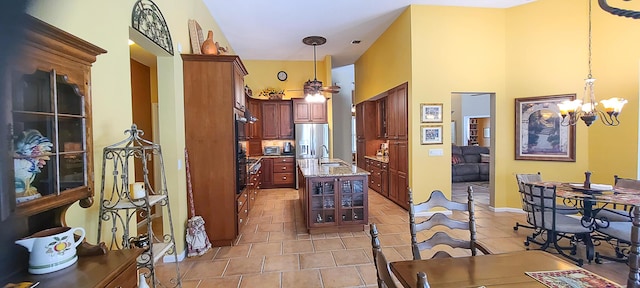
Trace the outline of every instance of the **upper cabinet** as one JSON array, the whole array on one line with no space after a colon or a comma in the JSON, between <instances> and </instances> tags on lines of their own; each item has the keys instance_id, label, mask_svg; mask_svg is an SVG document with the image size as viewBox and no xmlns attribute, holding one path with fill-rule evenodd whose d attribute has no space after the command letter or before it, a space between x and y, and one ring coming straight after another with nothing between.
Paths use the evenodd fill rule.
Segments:
<instances>
[{"instance_id":1,"label":"upper cabinet","mask_svg":"<svg viewBox=\"0 0 640 288\"><path fill-rule=\"evenodd\" d=\"M408 140L408 128L407 123L408 119L407 112L407 82L397 87L390 90L386 100L386 116L387 138L394 140Z\"/></svg>"},{"instance_id":2,"label":"upper cabinet","mask_svg":"<svg viewBox=\"0 0 640 288\"><path fill-rule=\"evenodd\" d=\"M238 65L234 71L234 93L235 105L234 103L235 108L243 112L245 111L246 105L246 100L244 88L244 76L248 74L241 62L237 62L236 65Z\"/></svg>"},{"instance_id":3,"label":"upper cabinet","mask_svg":"<svg viewBox=\"0 0 640 288\"><path fill-rule=\"evenodd\" d=\"M294 139L294 135L292 101L290 100L268 100L262 102L262 127L263 131L262 135L262 139Z\"/></svg>"},{"instance_id":4,"label":"upper cabinet","mask_svg":"<svg viewBox=\"0 0 640 288\"><path fill-rule=\"evenodd\" d=\"M1 219L5 219L16 206L18 215L29 216L58 208L65 209L71 204L79 200L82 207L90 207L93 201L93 163L91 115L91 64L96 61L96 56L107 51L32 17L28 16L28 23L25 27L25 39L19 50L21 54L8 67L4 79L7 89L0 91L3 95L0 108L10 124L4 135L11 135L13 140L11 154L14 159L6 164L12 165L13 189L3 189L0 199L0 211ZM55 225L64 222L60 219L51 219ZM64 211L59 211L55 213L62 216Z\"/></svg>"},{"instance_id":5,"label":"upper cabinet","mask_svg":"<svg viewBox=\"0 0 640 288\"><path fill-rule=\"evenodd\" d=\"M298 98L293 100L293 107L294 123L317 123L326 124L328 123L327 116L327 109L326 102L319 103L309 102L304 99Z\"/></svg>"}]
</instances>

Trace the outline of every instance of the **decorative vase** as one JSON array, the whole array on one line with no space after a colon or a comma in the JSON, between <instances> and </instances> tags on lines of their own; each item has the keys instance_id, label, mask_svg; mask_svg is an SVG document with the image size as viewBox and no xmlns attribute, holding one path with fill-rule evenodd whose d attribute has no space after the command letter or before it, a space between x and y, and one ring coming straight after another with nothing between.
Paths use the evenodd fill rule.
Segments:
<instances>
[{"instance_id":1,"label":"decorative vase","mask_svg":"<svg viewBox=\"0 0 640 288\"><path fill-rule=\"evenodd\" d=\"M213 40L213 31L209 29L207 39L206 38L202 45L201 50L202 53L208 55L217 55L218 53L218 49Z\"/></svg>"}]
</instances>

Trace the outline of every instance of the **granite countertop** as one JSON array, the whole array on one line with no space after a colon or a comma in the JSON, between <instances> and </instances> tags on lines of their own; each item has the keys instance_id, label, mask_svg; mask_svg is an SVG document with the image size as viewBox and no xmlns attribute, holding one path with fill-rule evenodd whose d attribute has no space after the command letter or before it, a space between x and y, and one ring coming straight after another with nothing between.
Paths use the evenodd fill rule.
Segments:
<instances>
[{"instance_id":1,"label":"granite countertop","mask_svg":"<svg viewBox=\"0 0 640 288\"><path fill-rule=\"evenodd\" d=\"M299 159L298 162L298 166L304 177L322 177L345 176L370 175L370 173L365 170L344 161L340 159L322 159L323 163L332 163L332 164L332 166L321 165L318 163L318 159ZM334 163L339 163L337 164L333 164Z\"/></svg>"},{"instance_id":2,"label":"granite countertop","mask_svg":"<svg viewBox=\"0 0 640 288\"><path fill-rule=\"evenodd\" d=\"M372 160L379 161L384 163L388 163L389 159L389 157L387 156L364 156L364 158L370 159Z\"/></svg>"}]
</instances>

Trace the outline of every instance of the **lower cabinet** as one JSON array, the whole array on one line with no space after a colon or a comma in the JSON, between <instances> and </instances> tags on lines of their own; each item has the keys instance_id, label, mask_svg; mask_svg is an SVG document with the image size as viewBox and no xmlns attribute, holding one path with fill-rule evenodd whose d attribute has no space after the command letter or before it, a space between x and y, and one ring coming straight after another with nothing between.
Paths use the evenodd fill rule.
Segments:
<instances>
[{"instance_id":1,"label":"lower cabinet","mask_svg":"<svg viewBox=\"0 0 640 288\"><path fill-rule=\"evenodd\" d=\"M388 163L382 161L366 158L366 170L370 173L368 186L373 190L388 198L389 198L389 192L388 185L389 181L388 177L389 177Z\"/></svg>"},{"instance_id":2,"label":"lower cabinet","mask_svg":"<svg viewBox=\"0 0 640 288\"><path fill-rule=\"evenodd\" d=\"M307 226L309 233L344 232L349 231L363 231L364 225L368 223L368 212L367 175L363 176L327 177L317 177L305 178L305 184L299 188L305 191L300 191L303 203Z\"/></svg>"},{"instance_id":3,"label":"lower cabinet","mask_svg":"<svg viewBox=\"0 0 640 288\"><path fill-rule=\"evenodd\" d=\"M291 157L285 157L263 158L263 166L264 168L262 188L293 188L295 183L295 175L294 177L295 169L295 159L292 155Z\"/></svg>"}]
</instances>

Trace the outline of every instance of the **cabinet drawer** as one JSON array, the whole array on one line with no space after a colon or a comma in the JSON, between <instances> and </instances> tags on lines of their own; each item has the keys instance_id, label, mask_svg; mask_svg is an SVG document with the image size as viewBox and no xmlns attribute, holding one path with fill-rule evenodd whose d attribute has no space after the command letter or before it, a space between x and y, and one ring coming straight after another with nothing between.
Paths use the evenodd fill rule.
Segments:
<instances>
[{"instance_id":1,"label":"cabinet drawer","mask_svg":"<svg viewBox=\"0 0 640 288\"><path fill-rule=\"evenodd\" d=\"M137 267L136 263L131 263L127 268L114 279L110 282L104 287L111 288L134 288L138 286L137 279Z\"/></svg>"},{"instance_id":2,"label":"cabinet drawer","mask_svg":"<svg viewBox=\"0 0 640 288\"><path fill-rule=\"evenodd\" d=\"M294 163L294 157L281 157L277 158L274 158L274 165L278 163Z\"/></svg>"},{"instance_id":3,"label":"cabinet drawer","mask_svg":"<svg viewBox=\"0 0 640 288\"><path fill-rule=\"evenodd\" d=\"M295 171L294 170L294 166L293 163L285 163L277 162L273 164L274 169L274 173L291 172Z\"/></svg>"},{"instance_id":4,"label":"cabinet drawer","mask_svg":"<svg viewBox=\"0 0 640 288\"><path fill-rule=\"evenodd\" d=\"M248 189L244 189L237 199L238 211L238 212L241 210L242 206L246 204L248 201Z\"/></svg>"},{"instance_id":5,"label":"cabinet drawer","mask_svg":"<svg viewBox=\"0 0 640 288\"><path fill-rule=\"evenodd\" d=\"M381 169L387 171L388 169L388 163L381 163Z\"/></svg>"},{"instance_id":6,"label":"cabinet drawer","mask_svg":"<svg viewBox=\"0 0 640 288\"><path fill-rule=\"evenodd\" d=\"M381 162L379 161L372 161L372 164L376 167L380 168L381 166Z\"/></svg>"},{"instance_id":7,"label":"cabinet drawer","mask_svg":"<svg viewBox=\"0 0 640 288\"><path fill-rule=\"evenodd\" d=\"M287 173L274 173L274 184L278 185L279 184L293 184L294 182L294 176L293 172L289 172Z\"/></svg>"},{"instance_id":8,"label":"cabinet drawer","mask_svg":"<svg viewBox=\"0 0 640 288\"><path fill-rule=\"evenodd\" d=\"M248 215L248 206L249 205L245 204L238 210L238 230L246 223Z\"/></svg>"}]
</instances>

